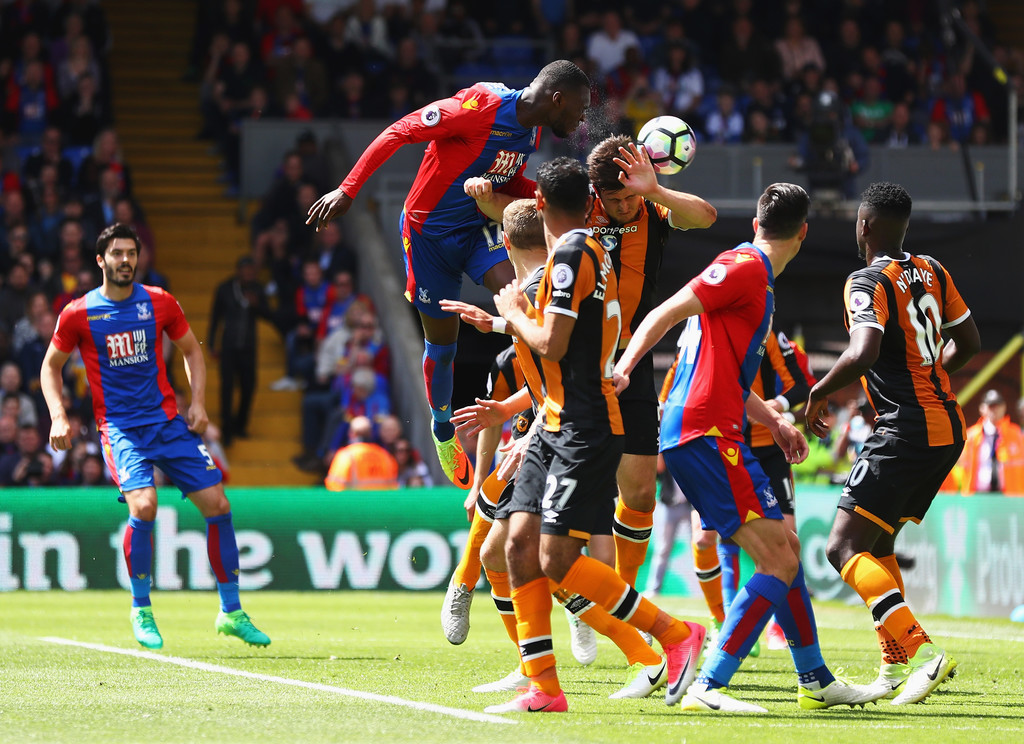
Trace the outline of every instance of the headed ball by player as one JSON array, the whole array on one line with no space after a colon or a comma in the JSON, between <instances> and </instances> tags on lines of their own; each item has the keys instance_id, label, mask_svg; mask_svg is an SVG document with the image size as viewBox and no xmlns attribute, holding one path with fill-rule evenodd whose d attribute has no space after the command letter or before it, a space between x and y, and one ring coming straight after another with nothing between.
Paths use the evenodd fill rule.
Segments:
<instances>
[{"instance_id":1,"label":"headed ball by player","mask_svg":"<svg viewBox=\"0 0 1024 744\"><path fill-rule=\"evenodd\" d=\"M647 150L654 168L659 174L670 175L680 172L692 162L696 149L696 138L694 132L687 123L675 116L658 116L647 122L640 131L637 139Z\"/></svg>"}]
</instances>

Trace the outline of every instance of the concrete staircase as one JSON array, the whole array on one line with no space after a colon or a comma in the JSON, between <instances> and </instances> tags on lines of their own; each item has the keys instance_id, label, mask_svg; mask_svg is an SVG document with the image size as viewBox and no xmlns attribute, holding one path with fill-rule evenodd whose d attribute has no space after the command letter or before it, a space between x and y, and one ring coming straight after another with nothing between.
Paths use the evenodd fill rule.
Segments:
<instances>
[{"instance_id":1,"label":"concrete staircase","mask_svg":"<svg viewBox=\"0 0 1024 744\"><path fill-rule=\"evenodd\" d=\"M234 273L235 260L249 250L249 226L236 222L237 201L223 196L224 186L217 183L219 157L210 153L208 143L195 140L200 124L198 85L181 82L193 31L196 3L184 0L108 0L104 3L114 39L110 58L115 122L126 160L133 169L135 196L145 211L156 241L156 267L169 278L172 292L180 302L198 338L205 343L213 292L219 283ZM300 452L300 392L269 392L268 384L284 373L285 350L276 331L266 323L260 323L257 389L248 439L236 441L228 452L232 485L309 485L315 479L292 466L291 457ZM212 421L219 422L219 378L215 361L208 356L207 406Z\"/></svg>"}]
</instances>

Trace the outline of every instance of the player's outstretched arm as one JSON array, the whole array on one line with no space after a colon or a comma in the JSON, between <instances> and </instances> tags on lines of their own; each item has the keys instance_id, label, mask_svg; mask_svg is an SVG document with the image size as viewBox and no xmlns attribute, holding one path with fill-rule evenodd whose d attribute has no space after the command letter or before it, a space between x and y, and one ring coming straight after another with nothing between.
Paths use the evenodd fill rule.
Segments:
<instances>
[{"instance_id":1,"label":"player's outstretched arm","mask_svg":"<svg viewBox=\"0 0 1024 744\"><path fill-rule=\"evenodd\" d=\"M785 454L787 461L792 464L797 464L804 461L810 452L806 439L802 433L779 412L754 393L750 393L745 404L746 412L749 418L768 427L777 443Z\"/></svg>"},{"instance_id":2,"label":"player's outstretched arm","mask_svg":"<svg viewBox=\"0 0 1024 744\"><path fill-rule=\"evenodd\" d=\"M501 425L515 414L528 408L531 404L529 392L525 387L502 401L476 398L475 405L467 406L455 411L451 418L451 422L456 425L456 430L468 437L492 427Z\"/></svg>"},{"instance_id":3,"label":"player's outstretched arm","mask_svg":"<svg viewBox=\"0 0 1024 744\"><path fill-rule=\"evenodd\" d=\"M630 143L629 148L619 148L620 156L612 160L622 169L619 178L622 185L649 200L672 211L669 218L671 226L677 229L702 229L710 227L717 220L717 210L705 200L695 195L666 188L658 182L655 171L645 148Z\"/></svg>"},{"instance_id":4,"label":"player's outstretched arm","mask_svg":"<svg viewBox=\"0 0 1024 744\"><path fill-rule=\"evenodd\" d=\"M640 324L613 370L613 375L616 381L616 390L619 394L629 383L629 376L638 361L661 340L670 329L684 319L703 312L703 305L688 285L684 287L651 311Z\"/></svg>"},{"instance_id":5,"label":"player's outstretched arm","mask_svg":"<svg viewBox=\"0 0 1024 744\"><path fill-rule=\"evenodd\" d=\"M56 451L65 451L71 448L71 437L70 426L63 403L62 393L63 389L62 370L70 355L61 351L51 342L44 357L40 373L40 385L51 419L50 444Z\"/></svg>"},{"instance_id":6,"label":"player's outstretched arm","mask_svg":"<svg viewBox=\"0 0 1024 744\"><path fill-rule=\"evenodd\" d=\"M343 192L340 187L321 196L308 210L306 224L309 225L315 223L318 232L332 220L347 213L354 200Z\"/></svg>"},{"instance_id":7,"label":"player's outstretched arm","mask_svg":"<svg viewBox=\"0 0 1024 744\"><path fill-rule=\"evenodd\" d=\"M850 342L830 371L817 383L811 388L805 413L807 424L811 431L821 439L829 435L824 415L827 407L829 395L860 379L876 361L880 352L883 332L875 327L863 325L853 329L850 336Z\"/></svg>"},{"instance_id":8,"label":"player's outstretched arm","mask_svg":"<svg viewBox=\"0 0 1024 744\"><path fill-rule=\"evenodd\" d=\"M557 362L565 356L576 318L559 313L552 313L543 326L538 326L527 314L528 302L522 291L514 283L510 283L494 296L495 305L502 317L507 322L508 332L521 340L532 350L545 359Z\"/></svg>"},{"instance_id":9,"label":"player's outstretched arm","mask_svg":"<svg viewBox=\"0 0 1024 744\"><path fill-rule=\"evenodd\" d=\"M173 342L183 355L187 377L191 388L191 401L186 419L189 429L199 435L203 434L209 422L205 404L206 382L206 369L202 349L192 330L190 328L185 334Z\"/></svg>"},{"instance_id":10,"label":"player's outstretched arm","mask_svg":"<svg viewBox=\"0 0 1024 744\"><path fill-rule=\"evenodd\" d=\"M490 472L490 465L493 461L498 448L501 442L502 426L499 424L482 430L477 440L476 457L477 466L474 471L474 478L473 483L464 501L464 506L467 516L467 521L472 522L475 512L477 499L484 483Z\"/></svg>"},{"instance_id":11,"label":"player's outstretched arm","mask_svg":"<svg viewBox=\"0 0 1024 744\"><path fill-rule=\"evenodd\" d=\"M475 305L455 300L442 299L439 306L446 312L457 313L463 321L469 323L483 333L488 333L493 332L495 317Z\"/></svg>"}]
</instances>

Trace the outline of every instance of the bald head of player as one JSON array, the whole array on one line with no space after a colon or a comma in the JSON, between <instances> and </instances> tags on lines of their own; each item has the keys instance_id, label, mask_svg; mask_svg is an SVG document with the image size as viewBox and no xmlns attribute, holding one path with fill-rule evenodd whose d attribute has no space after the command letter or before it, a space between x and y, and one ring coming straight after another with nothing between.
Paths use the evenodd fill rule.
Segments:
<instances>
[{"instance_id":1,"label":"bald head of player","mask_svg":"<svg viewBox=\"0 0 1024 744\"><path fill-rule=\"evenodd\" d=\"M870 263L876 255L887 255L893 258L902 251L902 245L908 229L912 206L912 200L908 192L900 185L888 182L872 183L863 193L857 214L856 233L859 257Z\"/></svg>"},{"instance_id":2,"label":"bald head of player","mask_svg":"<svg viewBox=\"0 0 1024 744\"><path fill-rule=\"evenodd\" d=\"M525 127L541 126L549 128L558 138L565 138L574 132L585 118L591 96L589 78L578 66L568 60L556 60L543 68L523 92L517 104L516 113L518 122Z\"/></svg>"}]
</instances>

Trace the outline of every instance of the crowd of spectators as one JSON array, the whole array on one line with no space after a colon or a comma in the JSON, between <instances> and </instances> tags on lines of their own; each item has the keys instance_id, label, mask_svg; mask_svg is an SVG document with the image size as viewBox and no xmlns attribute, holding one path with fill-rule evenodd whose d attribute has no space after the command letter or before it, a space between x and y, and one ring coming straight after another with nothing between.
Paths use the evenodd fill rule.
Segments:
<instances>
[{"instance_id":1,"label":"crowd of spectators","mask_svg":"<svg viewBox=\"0 0 1024 744\"><path fill-rule=\"evenodd\" d=\"M1007 141L1006 93L970 37L939 17L939 3L917 0L894 3L881 0L657 0L633 5L598 1L580 4L551 0L496 5L452 0L222 0L202 4L191 64L203 83L204 135L217 141L224 151L230 179L237 184L238 132L242 119L274 117L303 120L319 117L394 120L475 80L501 80L512 86L525 84L544 63L558 57L571 59L587 71L593 81L595 110L577 140L600 139L613 130L635 133L646 120L663 113L686 119L702 140L720 143L797 142L812 124L816 98L832 92L863 141L899 147L921 144L936 148ZM1000 44L979 0L957 2L965 22L1019 86L1024 72L1024 52Z\"/></svg>"},{"instance_id":2,"label":"crowd of spectators","mask_svg":"<svg viewBox=\"0 0 1024 744\"><path fill-rule=\"evenodd\" d=\"M116 130L112 128L108 66L110 34L102 6L92 0L15 0L0 7L0 222L0 485L97 484L109 481L101 455L83 363L77 351L65 369L65 402L75 439L69 452L56 452L48 448L49 416L39 389L39 369L60 310L69 302L97 286L101 280L92 249L98 232L115 221L133 224L146 245L137 276L148 283L164 286L166 282L152 269L154 244L141 209L133 198L131 169L122 156Z\"/></svg>"}]
</instances>

